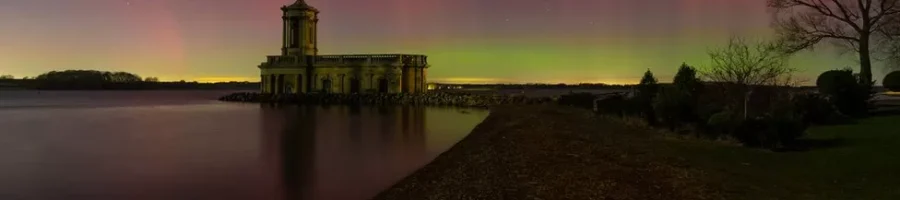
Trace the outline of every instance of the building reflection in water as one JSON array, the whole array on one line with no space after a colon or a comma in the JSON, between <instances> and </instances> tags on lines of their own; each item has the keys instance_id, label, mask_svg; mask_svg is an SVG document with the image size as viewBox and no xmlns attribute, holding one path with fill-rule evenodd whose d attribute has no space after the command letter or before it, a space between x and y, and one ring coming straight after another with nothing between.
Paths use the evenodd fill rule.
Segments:
<instances>
[{"instance_id":1,"label":"building reflection in water","mask_svg":"<svg viewBox=\"0 0 900 200\"><path fill-rule=\"evenodd\" d=\"M280 174L274 175L281 178L284 199L366 199L370 198L431 160L435 155L431 155L426 138L425 122L427 109L423 107L371 107L349 106L317 107L279 107L263 106L263 140L267 155L262 155Z\"/></svg>"}]
</instances>

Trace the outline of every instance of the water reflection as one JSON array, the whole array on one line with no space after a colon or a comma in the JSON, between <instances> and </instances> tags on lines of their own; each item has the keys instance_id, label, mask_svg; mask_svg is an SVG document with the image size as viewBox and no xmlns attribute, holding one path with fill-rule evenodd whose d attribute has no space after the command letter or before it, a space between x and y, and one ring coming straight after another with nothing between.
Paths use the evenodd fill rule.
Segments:
<instances>
[{"instance_id":1,"label":"water reflection","mask_svg":"<svg viewBox=\"0 0 900 200\"><path fill-rule=\"evenodd\" d=\"M487 111L454 108L376 107L276 107L208 101L208 93L176 92L43 92L39 95L3 91L0 98L0 199L95 199L99 200L202 199L368 199L428 162L462 138L487 116Z\"/></svg>"},{"instance_id":2,"label":"water reflection","mask_svg":"<svg viewBox=\"0 0 900 200\"><path fill-rule=\"evenodd\" d=\"M430 153L426 133L426 107L371 107L351 106L329 107L284 107L262 106L263 133L277 133L276 136L265 135L265 148L272 149L271 153L275 154L278 159L272 161L281 173L282 194L285 199L368 199L432 159L435 155ZM274 126L281 130L272 130Z\"/></svg>"},{"instance_id":3,"label":"water reflection","mask_svg":"<svg viewBox=\"0 0 900 200\"><path fill-rule=\"evenodd\" d=\"M309 199L311 195L312 178L313 176L310 163L313 163L315 159L315 134L303 134L312 132L316 129L314 117L307 117L304 115L315 116L316 109L302 108L295 108L280 109L268 106L261 107L263 117L260 118L262 124L267 124L261 128L266 129L262 131L264 137L271 136L263 141L268 142L262 146L271 150L272 156L266 156L275 159L270 161L276 163L274 166L276 172L281 172L280 174L276 173L276 181L280 182L281 188L279 193L283 194L283 199Z\"/></svg>"}]
</instances>

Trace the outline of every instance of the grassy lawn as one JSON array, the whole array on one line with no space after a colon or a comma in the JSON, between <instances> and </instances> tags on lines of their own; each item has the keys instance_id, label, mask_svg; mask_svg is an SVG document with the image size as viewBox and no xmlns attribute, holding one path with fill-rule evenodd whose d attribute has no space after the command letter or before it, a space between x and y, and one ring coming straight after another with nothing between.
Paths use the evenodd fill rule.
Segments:
<instances>
[{"instance_id":1,"label":"grassy lawn","mask_svg":"<svg viewBox=\"0 0 900 200\"><path fill-rule=\"evenodd\" d=\"M727 199L900 199L900 140L900 116L881 116L860 120L856 124L812 127L805 138L820 145L810 150L801 152L783 152L779 153L733 146L690 141L667 141L663 150L670 151L688 163L691 168L702 169L713 181L721 183Z\"/></svg>"},{"instance_id":2,"label":"grassy lawn","mask_svg":"<svg viewBox=\"0 0 900 200\"><path fill-rule=\"evenodd\" d=\"M775 152L707 141L663 138L658 131L624 124L607 118L599 118L583 109L547 106L510 106L492 109L490 116L468 136L424 167L379 195L375 199L674 199L746 199L750 200L771 199L805 199L814 200L837 199L900 199L900 149L900 116L873 117L848 125L812 127L804 139L814 145L807 151Z\"/></svg>"}]
</instances>

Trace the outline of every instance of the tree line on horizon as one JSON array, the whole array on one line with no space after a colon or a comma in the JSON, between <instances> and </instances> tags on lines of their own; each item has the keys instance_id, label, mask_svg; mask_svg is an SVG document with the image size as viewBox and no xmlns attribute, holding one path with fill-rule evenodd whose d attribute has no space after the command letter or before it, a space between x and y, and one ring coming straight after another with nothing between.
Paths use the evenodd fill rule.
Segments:
<instances>
[{"instance_id":1,"label":"tree line on horizon","mask_svg":"<svg viewBox=\"0 0 900 200\"><path fill-rule=\"evenodd\" d=\"M10 75L4 75L0 76L0 86L28 89L51 90L139 90L162 89L229 89L254 90L259 88L259 83L243 82L209 83L187 82L183 81L173 82L160 82L158 78L154 77L141 78L139 75L127 72L113 72L93 70L66 70L62 71L53 71L44 73L32 78L24 77L21 79L16 79Z\"/></svg>"}]
</instances>

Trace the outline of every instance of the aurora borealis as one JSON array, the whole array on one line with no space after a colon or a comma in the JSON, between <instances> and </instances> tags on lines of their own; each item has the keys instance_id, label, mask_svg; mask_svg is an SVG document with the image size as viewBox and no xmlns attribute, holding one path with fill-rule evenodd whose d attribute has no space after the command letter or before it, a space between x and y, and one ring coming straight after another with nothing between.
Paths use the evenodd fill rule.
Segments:
<instances>
[{"instance_id":1,"label":"aurora borealis","mask_svg":"<svg viewBox=\"0 0 900 200\"><path fill-rule=\"evenodd\" d=\"M770 36L769 17L763 0L306 0L320 10L319 43L320 54L387 53L427 54L432 67L428 72L429 80L441 82L514 82L577 83L582 82L635 83L646 69L652 70L663 83L669 81L676 68L683 62L703 68L708 62L706 51L726 42L730 34L762 39ZM258 80L257 66L266 56L280 54L281 14L279 7L295 0L2 0L0 4L0 75L33 76L50 70L85 69L132 72L145 76L155 76L165 80L195 80L199 81ZM855 66L854 54L841 54L832 48L816 48L815 52L806 52L794 57L790 63L801 71L800 76L811 80L824 70ZM876 79L883 75L877 63L873 69Z\"/></svg>"}]
</instances>

